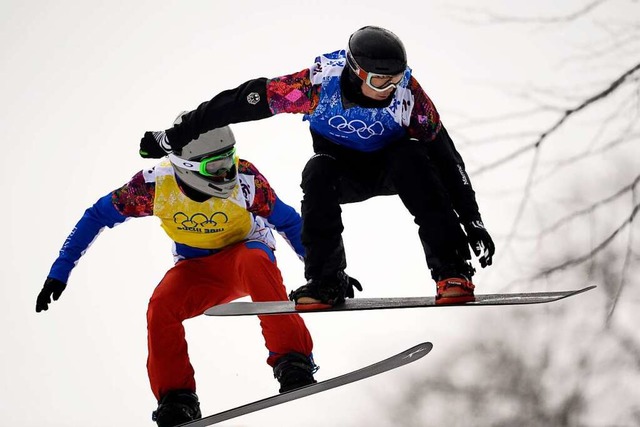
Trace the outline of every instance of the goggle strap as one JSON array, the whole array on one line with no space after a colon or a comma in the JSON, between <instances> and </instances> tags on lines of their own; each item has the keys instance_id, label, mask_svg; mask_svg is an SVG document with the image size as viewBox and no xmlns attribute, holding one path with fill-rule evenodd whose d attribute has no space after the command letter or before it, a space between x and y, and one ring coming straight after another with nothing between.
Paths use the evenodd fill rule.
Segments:
<instances>
[{"instance_id":1,"label":"goggle strap","mask_svg":"<svg viewBox=\"0 0 640 427\"><path fill-rule=\"evenodd\" d=\"M172 163L181 168L186 169L193 171L200 172L200 162L196 161L190 161L179 157L172 153L168 153L168 157L171 162Z\"/></svg>"}]
</instances>

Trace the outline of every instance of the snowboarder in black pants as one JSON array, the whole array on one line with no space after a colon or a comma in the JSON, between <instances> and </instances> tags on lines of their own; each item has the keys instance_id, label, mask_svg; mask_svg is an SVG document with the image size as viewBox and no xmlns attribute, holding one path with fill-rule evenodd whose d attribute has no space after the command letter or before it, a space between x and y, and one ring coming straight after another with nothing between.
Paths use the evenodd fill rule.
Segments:
<instances>
[{"instance_id":1,"label":"snowboarder in black pants","mask_svg":"<svg viewBox=\"0 0 640 427\"><path fill-rule=\"evenodd\" d=\"M301 185L304 192L302 207L302 241L306 249L305 266L306 285L292 292L290 296L300 308L335 305L353 296L353 288L361 289L360 283L345 273L346 259L341 234L343 230L340 205L362 201L374 196L397 194L415 219L431 275L436 282L436 299L440 304L466 302L474 299L473 268L470 262L470 245L483 267L490 265L496 248L483 224L472 186L463 161L441 121L435 106L412 74L402 41L393 33L380 27L367 26L351 34L347 48L319 56L311 67L292 74L270 79L259 78L248 81L236 88L222 92L185 116L182 123L165 131L145 133L139 146L142 157L158 157L181 147L208 130L232 123L262 119L281 113L302 113L310 125L315 154L304 168Z\"/></svg>"}]
</instances>

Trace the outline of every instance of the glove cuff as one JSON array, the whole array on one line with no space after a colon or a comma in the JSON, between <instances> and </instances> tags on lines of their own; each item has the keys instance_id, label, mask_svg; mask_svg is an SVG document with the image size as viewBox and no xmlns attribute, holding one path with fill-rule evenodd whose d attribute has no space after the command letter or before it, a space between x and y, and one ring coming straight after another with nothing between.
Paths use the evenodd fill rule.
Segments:
<instances>
[{"instance_id":1,"label":"glove cuff","mask_svg":"<svg viewBox=\"0 0 640 427\"><path fill-rule=\"evenodd\" d=\"M465 229L473 228L478 229L486 229L486 228L480 216L478 216L478 217L467 220L463 222Z\"/></svg>"},{"instance_id":2,"label":"glove cuff","mask_svg":"<svg viewBox=\"0 0 640 427\"><path fill-rule=\"evenodd\" d=\"M168 138L165 131L160 131L156 132L152 132L152 134L154 138L157 142L159 147L166 153L168 153L172 152L172 148Z\"/></svg>"}]
</instances>

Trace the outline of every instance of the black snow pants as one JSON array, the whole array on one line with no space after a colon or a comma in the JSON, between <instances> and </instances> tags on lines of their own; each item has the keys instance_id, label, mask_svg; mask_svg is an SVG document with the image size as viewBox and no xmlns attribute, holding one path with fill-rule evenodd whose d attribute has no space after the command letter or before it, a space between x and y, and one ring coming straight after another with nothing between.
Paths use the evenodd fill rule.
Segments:
<instances>
[{"instance_id":1,"label":"black snow pants","mask_svg":"<svg viewBox=\"0 0 640 427\"><path fill-rule=\"evenodd\" d=\"M306 249L305 266L306 279L315 278L334 277L337 272L346 268L346 259L342 238L343 226L340 205L363 201L375 196L388 195L398 195L406 208L413 215L424 250L427 264L434 277L436 271L443 266L460 263L471 258L468 243L436 167L429 158L425 144L407 138L396 141L381 150L373 152L361 152L342 147L311 131L315 155L307 162L302 174L302 242Z\"/></svg>"}]
</instances>

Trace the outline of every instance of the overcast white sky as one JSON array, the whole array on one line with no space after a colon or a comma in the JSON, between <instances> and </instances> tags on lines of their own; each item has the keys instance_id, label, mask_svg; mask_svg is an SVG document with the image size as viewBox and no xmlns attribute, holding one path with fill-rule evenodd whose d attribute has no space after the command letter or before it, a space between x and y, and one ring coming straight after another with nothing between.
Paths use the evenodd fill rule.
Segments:
<instances>
[{"instance_id":1,"label":"overcast white sky","mask_svg":"<svg viewBox=\"0 0 640 427\"><path fill-rule=\"evenodd\" d=\"M6 426L152 426L150 415L156 404L146 380L146 305L153 288L172 263L170 243L155 218L133 220L112 230L105 230L74 271L64 295L44 313L35 314L35 299L64 239L89 205L155 161L138 158L138 142L144 131L166 129L179 111L192 109L215 94L254 77L283 75L309 66L316 55L345 47L348 36L361 25L376 24L393 30L404 40L413 72L435 102L453 135L456 122L475 117L496 116L509 112L507 88L529 82L544 86L560 76L569 80L579 69L557 67L567 49L589 39L591 31L547 34L518 26L471 26L459 21L476 2L470 0L387 2L313 1L155 1L4 0L0 5L0 128L3 150L0 186L5 199L0 218L5 230L0 277L0 343L0 417ZM302 418L306 426L355 425L374 418L385 401L396 396L395 383L410 376L427 376L436 371L451 342L467 332L465 325L482 320L482 310L441 309L306 316L307 324L314 337L319 381L382 359L425 340L434 342L433 354L401 371L224 423L228 426L297 426ZM344 208L349 272L363 282L366 296L432 295L435 291L427 271L413 221L396 198L383 198ZM277 393L277 384L264 361L267 357L256 318L200 318L186 322L188 338L204 415L211 414ZM311 151L311 142L301 116L279 116L269 120L234 126L240 155L256 163L283 199L299 209L299 175ZM503 234L514 213L482 196L513 177L501 176L474 181L488 230ZM493 0L482 4L507 14L552 15L568 12L584 2L545 0L509 9L509 2ZM302 284L302 265L281 239L277 254L288 290ZM475 277L482 293L497 292L499 286L484 271ZM611 14L637 13L637 6L623 0L611 2ZM467 158L470 168L494 155L488 150L485 158Z\"/></svg>"}]
</instances>

